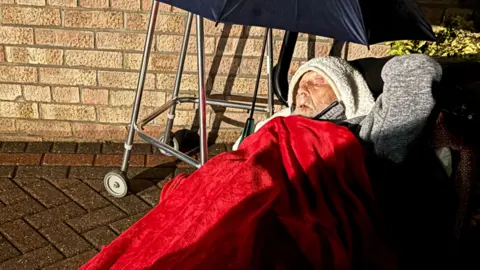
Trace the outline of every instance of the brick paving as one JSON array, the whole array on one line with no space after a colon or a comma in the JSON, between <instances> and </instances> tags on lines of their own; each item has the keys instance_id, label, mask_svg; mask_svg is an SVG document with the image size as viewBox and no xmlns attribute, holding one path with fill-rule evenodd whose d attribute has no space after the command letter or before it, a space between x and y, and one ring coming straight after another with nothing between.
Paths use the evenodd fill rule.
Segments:
<instances>
[{"instance_id":1,"label":"brick paving","mask_svg":"<svg viewBox=\"0 0 480 270\"><path fill-rule=\"evenodd\" d=\"M109 196L103 185L103 177L111 170L119 167L124 144L103 143L91 143L5 142L0 144L0 270L15 269L76 269L99 252L102 246L109 243L143 216L158 203L161 189L170 178L182 172L193 172L192 168L174 158L162 155L148 144L138 144L134 146L132 160L133 165L127 173L132 182L129 192L124 198L118 199ZM480 247L480 209L471 221L475 223L475 229L471 233L471 254L478 254ZM231 145L217 144L209 147L209 157L231 150Z\"/></svg>"},{"instance_id":2,"label":"brick paving","mask_svg":"<svg viewBox=\"0 0 480 270\"><path fill-rule=\"evenodd\" d=\"M75 269L91 258L105 245L109 243L144 215L158 203L160 191L168 179L182 172L192 172L192 168L173 158L159 154L148 144L138 144L134 146L131 162L132 166L128 173L131 183L129 194L119 200L108 195L103 186L103 176L111 170L120 166L124 144L100 143L5 142L0 144L0 269ZM210 156L229 150L231 146L220 144L209 147Z\"/></svg>"}]
</instances>

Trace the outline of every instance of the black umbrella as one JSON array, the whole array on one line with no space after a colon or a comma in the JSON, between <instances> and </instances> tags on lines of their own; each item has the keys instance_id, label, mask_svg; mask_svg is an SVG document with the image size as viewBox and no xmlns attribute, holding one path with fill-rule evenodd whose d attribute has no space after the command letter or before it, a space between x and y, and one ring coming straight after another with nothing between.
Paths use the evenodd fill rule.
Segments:
<instances>
[{"instance_id":1,"label":"black umbrella","mask_svg":"<svg viewBox=\"0 0 480 270\"><path fill-rule=\"evenodd\" d=\"M431 26L426 20L415 0L161 0L161 2L180 8L214 21L226 23L266 27L313 34L339 40L367 45L381 42L408 39L415 40L436 40Z\"/></svg>"}]
</instances>

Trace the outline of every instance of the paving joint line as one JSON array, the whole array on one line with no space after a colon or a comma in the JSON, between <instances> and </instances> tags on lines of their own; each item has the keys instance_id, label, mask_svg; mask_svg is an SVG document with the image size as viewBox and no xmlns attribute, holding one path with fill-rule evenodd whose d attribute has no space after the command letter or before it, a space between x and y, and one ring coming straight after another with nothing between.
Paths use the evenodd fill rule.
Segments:
<instances>
[{"instance_id":1,"label":"paving joint line","mask_svg":"<svg viewBox=\"0 0 480 270\"><path fill-rule=\"evenodd\" d=\"M26 253L22 253L22 254L26 254L32 252L36 250L44 247L48 245L48 244L51 245L56 248L44 235L40 233L40 230L37 230L26 218L26 216L19 218L23 221L29 226L38 234L46 241L47 245L43 246L31 251Z\"/></svg>"},{"instance_id":2,"label":"paving joint line","mask_svg":"<svg viewBox=\"0 0 480 270\"><path fill-rule=\"evenodd\" d=\"M11 176L12 181L17 175L18 171L18 166L14 166L12 173L12 178Z\"/></svg>"},{"instance_id":3,"label":"paving joint line","mask_svg":"<svg viewBox=\"0 0 480 270\"><path fill-rule=\"evenodd\" d=\"M66 178L69 179L70 179L71 167L72 166L67 166L66 173ZM84 181L82 180L81 180L82 182Z\"/></svg>"},{"instance_id":4,"label":"paving joint line","mask_svg":"<svg viewBox=\"0 0 480 270\"><path fill-rule=\"evenodd\" d=\"M11 240L7 238L6 235L0 232L1 235L3 236L4 240L5 241L11 245L20 255L12 257L12 258L7 259L3 261L0 261L0 266L5 262L9 261L10 260L21 256L25 254L27 254L28 253L24 253L10 241Z\"/></svg>"},{"instance_id":5,"label":"paving joint line","mask_svg":"<svg viewBox=\"0 0 480 270\"><path fill-rule=\"evenodd\" d=\"M63 221L64 224L83 239L92 246L95 250L100 251L95 245L95 244L88 240L83 234L87 232L81 233L77 232L76 230L65 221ZM73 256L76 256L80 254L77 254ZM92 229L93 230L97 228ZM65 257L69 258L66 256L65 256ZM89 231L91 231L90 229Z\"/></svg>"},{"instance_id":6,"label":"paving joint line","mask_svg":"<svg viewBox=\"0 0 480 270\"><path fill-rule=\"evenodd\" d=\"M45 155L45 153L41 153L40 162L39 166L42 166L44 162L45 158L46 153Z\"/></svg>"},{"instance_id":7,"label":"paving joint line","mask_svg":"<svg viewBox=\"0 0 480 270\"><path fill-rule=\"evenodd\" d=\"M12 180L12 181L14 185L15 185L21 190L26 193L29 197L29 199L33 199L35 201L41 206L48 210L49 208L47 207L26 190L19 185L18 184L14 179L13 177ZM27 177L27 179L41 179L38 177ZM24 202L22 201L14 204L20 203ZM20 218L22 219L26 217L26 216L22 217ZM34 214L29 214L32 215L37 213L32 213ZM42 212L41 210L40 212Z\"/></svg>"}]
</instances>

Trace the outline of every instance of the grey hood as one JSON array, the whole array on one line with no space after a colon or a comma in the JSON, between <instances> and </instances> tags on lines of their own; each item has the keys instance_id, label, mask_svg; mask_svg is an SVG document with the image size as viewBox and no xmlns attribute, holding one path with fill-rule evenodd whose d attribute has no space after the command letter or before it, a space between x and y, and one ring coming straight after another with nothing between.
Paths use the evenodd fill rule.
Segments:
<instances>
[{"instance_id":1,"label":"grey hood","mask_svg":"<svg viewBox=\"0 0 480 270\"><path fill-rule=\"evenodd\" d=\"M346 118L349 119L367 115L371 110L375 103L374 99L363 76L346 61L338 57L325 56L310 60L301 66L294 75L289 85L288 102L289 107L292 108L296 94L295 87L302 76L309 71L314 71L323 76L329 83L332 87L339 101L344 106Z\"/></svg>"}]
</instances>

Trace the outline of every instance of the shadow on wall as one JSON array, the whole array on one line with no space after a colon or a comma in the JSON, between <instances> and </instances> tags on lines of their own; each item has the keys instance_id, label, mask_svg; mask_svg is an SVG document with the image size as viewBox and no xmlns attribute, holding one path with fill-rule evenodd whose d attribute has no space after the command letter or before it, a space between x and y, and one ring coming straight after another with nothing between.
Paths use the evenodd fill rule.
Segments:
<instances>
[{"instance_id":1,"label":"shadow on wall","mask_svg":"<svg viewBox=\"0 0 480 270\"><path fill-rule=\"evenodd\" d=\"M211 67L208 73L206 84L206 96L209 98L212 92L214 83L221 63L227 42L229 36L232 28L231 25L225 25L222 30L221 37L217 45ZM231 67L227 77L227 82L224 89L223 97L227 96L231 93L231 89L232 73L237 73L238 69L241 59L236 57L238 55L242 55L246 42L246 39L239 39L238 46L235 52ZM208 141L215 141L218 136L218 131L220 124L218 119L219 117L219 113L225 112L225 108L220 109L214 108L215 114L215 120L212 126L212 131L209 135ZM191 129L191 133L197 133L199 129L199 114L196 109L194 118ZM244 27L241 33L241 37L245 37L246 28ZM248 27L247 37L250 29ZM221 117L224 115L220 115L220 119ZM238 49L240 46L241 50Z\"/></svg>"},{"instance_id":2,"label":"shadow on wall","mask_svg":"<svg viewBox=\"0 0 480 270\"><path fill-rule=\"evenodd\" d=\"M222 94L211 95L216 77L218 72L232 27L231 25L225 25L222 31L220 40L217 45L212 65L208 73L206 84L207 97L222 99L226 99L227 97L232 100L243 102L251 102L251 97L237 96L231 96L232 88L242 62L247 40L249 38L251 27L249 26L243 26L240 36L240 39L235 50L234 57L229 70L225 86ZM236 120L225 116L226 108L222 107L213 107L215 114L212 124L211 130L208 136L208 140L209 144L214 144L218 137L221 124L223 122L242 128L244 127L245 122ZM315 50L316 36L312 35L308 35L307 52L307 57L310 59L315 57ZM190 133L197 133L199 129L199 115L196 110L194 119L192 123ZM267 104L267 98L257 98L257 104ZM278 104L275 100L273 104ZM264 60L264 66L267 64Z\"/></svg>"}]
</instances>

